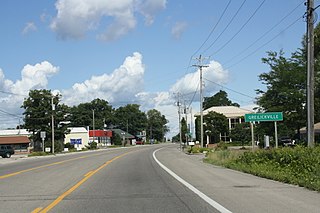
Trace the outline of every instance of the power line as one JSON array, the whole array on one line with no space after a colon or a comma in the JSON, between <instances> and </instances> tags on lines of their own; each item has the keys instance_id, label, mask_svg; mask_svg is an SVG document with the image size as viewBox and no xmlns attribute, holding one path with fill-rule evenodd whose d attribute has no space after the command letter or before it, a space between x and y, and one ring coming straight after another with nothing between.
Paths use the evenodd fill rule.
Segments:
<instances>
[{"instance_id":1,"label":"power line","mask_svg":"<svg viewBox=\"0 0 320 213\"><path fill-rule=\"evenodd\" d=\"M231 2L231 0L229 0L229 1L224 10L220 16L220 17L215 25L212 29L209 34L205 40L202 44L191 57L192 58L196 55L205 44L208 41L212 34L215 30L218 25L222 19L229 6Z\"/></svg>"},{"instance_id":2,"label":"power line","mask_svg":"<svg viewBox=\"0 0 320 213\"><path fill-rule=\"evenodd\" d=\"M285 31L291 27L301 19L304 17L302 16L301 16L289 25L283 30L281 31L273 37L268 41L264 43L264 44L260 46L252 52L241 59L237 62L225 68L226 69L230 68L240 63L249 57L257 52L262 48L269 44L270 43L279 36Z\"/></svg>"},{"instance_id":3,"label":"power line","mask_svg":"<svg viewBox=\"0 0 320 213\"><path fill-rule=\"evenodd\" d=\"M209 56L211 57L213 55L218 53L219 52L233 40L243 29L255 15L265 2L267 0L263 0L253 13L248 19L235 34L223 45L215 52L214 53Z\"/></svg>"},{"instance_id":4,"label":"power line","mask_svg":"<svg viewBox=\"0 0 320 213\"><path fill-rule=\"evenodd\" d=\"M235 93L236 93L249 98L251 99L255 99L256 98L248 95L237 91L229 88L225 86L223 86L223 85L210 80L205 78L206 81L207 79L207 81L220 86Z\"/></svg>"},{"instance_id":5,"label":"power line","mask_svg":"<svg viewBox=\"0 0 320 213\"><path fill-rule=\"evenodd\" d=\"M233 21L240 11L244 5L246 1L247 0L244 0L238 9L229 22L223 30L215 40L210 44L208 48L207 48L201 53L203 54L213 46L216 42L222 35L227 29Z\"/></svg>"},{"instance_id":6,"label":"power line","mask_svg":"<svg viewBox=\"0 0 320 213\"><path fill-rule=\"evenodd\" d=\"M277 23L268 30L265 32L257 39L247 47L243 50L238 53L238 54L234 56L226 62L225 61L224 65L229 63L235 59L236 58L240 56L254 45L263 38L267 36L270 32L278 26L288 17L302 5L300 4L303 4L305 0L304 0L301 2L292 10L286 15Z\"/></svg>"}]
</instances>

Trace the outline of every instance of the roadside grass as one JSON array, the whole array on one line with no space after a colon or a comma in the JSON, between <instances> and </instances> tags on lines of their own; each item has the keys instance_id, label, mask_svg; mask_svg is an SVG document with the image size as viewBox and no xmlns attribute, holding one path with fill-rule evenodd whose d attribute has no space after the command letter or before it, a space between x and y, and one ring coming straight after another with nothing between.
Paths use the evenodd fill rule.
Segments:
<instances>
[{"instance_id":1,"label":"roadside grass","mask_svg":"<svg viewBox=\"0 0 320 213\"><path fill-rule=\"evenodd\" d=\"M205 162L226 167L248 173L258 176L304 187L314 190L320 191L320 146L314 148L310 148L298 146L293 148L284 148L265 150L241 150L219 149L209 153L204 160Z\"/></svg>"}]
</instances>

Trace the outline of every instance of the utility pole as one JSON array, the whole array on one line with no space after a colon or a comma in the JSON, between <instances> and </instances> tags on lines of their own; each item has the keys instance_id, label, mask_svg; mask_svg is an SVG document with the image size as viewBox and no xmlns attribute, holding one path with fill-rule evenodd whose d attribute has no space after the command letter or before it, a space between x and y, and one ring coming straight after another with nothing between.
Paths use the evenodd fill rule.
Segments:
<instances>
[{"instance_id":1,"label":"utility pole","mask_svg":"<svg viewBox=\"0 0 320 213\"><path fill-rule=\"evenodd\" d=\"M182 141L181 128L181 112L180 108L181 104L180 99L180 93L178 93L178 99L177 104L178 108L179 122L179 140L180 152L182 149L182 143L181 145Z\"/></svg>"},{"instance_id":2,"label":"utility pole","mask_svg":"<svg viewBox=\"0 0 320 213\"><path fill-rule=\"evenodd\" d=\"M93 142L95 142L95 112L94 114L95 110L94 109L92 110L93 114Z\"/></svg>"},{"instance_id":3,"label":"utility pole","mask_svg":"<svg viewBox=\"0 0 320 213\"><path fill-rule=\"evenodd\" d=\"M202 65L202 61L204 60L200 54L200 57L195 59L198 60L199 64L197 65L192 65L198 67L200 71L200 135L201 147L203 147L203 87L202 72L202 68L204 67L208 67L208 65Z\"/></svg>"},{"instance_id":4,"label":"utility pole","mask_svg":"<svg viewBox=\"0 0 320 213\"><path fill-rule=\"evenodd\" d=\"M54 97L52 95L51 99L52 109L52 152L54 155L54 141L55 143L54 136L54 116L55 106L53 102Z\"/></svg>"},{"instance_id":5,"label":"utility pole","mask_svg":"<svg viewBox=\"0 0 320 213\"><path fill-rule=\"evenodd\" d=\"M307 133L308 147L313 147L315 146L314 141L315 138L314 133L314 0L308 0L307 3L307 42L308 46L307 65Z\"/></svg>"}]
</instances>

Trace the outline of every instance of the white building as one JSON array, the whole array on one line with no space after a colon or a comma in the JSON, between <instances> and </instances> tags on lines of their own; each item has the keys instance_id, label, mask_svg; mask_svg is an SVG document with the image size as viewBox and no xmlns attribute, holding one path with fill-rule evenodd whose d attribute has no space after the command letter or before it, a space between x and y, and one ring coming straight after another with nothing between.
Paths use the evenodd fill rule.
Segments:
<instances>
[{"instance_id":1,"label":"white building","mask_svg":"<svg viewBox=\"0 0 320 213\"><path fill-rule=\"evenodd\" d=\"M84 148L87 146L89 146L89 133L87 129L83 127L70 127L72 128L67 128L71 131L67 134L65 134L65 137L64 144L69 143L72 145L74 145L75 148L80 149Z\"/></svg>"},{"instance_id":2,"label":"white building","mask_svg":"<svg viewBox=\"0 0 320 213\"><path fill-rule=\"evenodd\" d=\"M206 115L210 112L214 112L222 114L226 117L227 117L228 123L229 131L234 128L236 124L245 122L244 119L245 114L248 114L253 113L255 112L247 109L240 108L235 106L213 106L215 107L211 107L203 111L203 115L205 116ZM228 135L220 135L220 140L226 141L230 141ZM196 113L195 116L200 116L200 113Z\"/></svg>"}]
</instances>

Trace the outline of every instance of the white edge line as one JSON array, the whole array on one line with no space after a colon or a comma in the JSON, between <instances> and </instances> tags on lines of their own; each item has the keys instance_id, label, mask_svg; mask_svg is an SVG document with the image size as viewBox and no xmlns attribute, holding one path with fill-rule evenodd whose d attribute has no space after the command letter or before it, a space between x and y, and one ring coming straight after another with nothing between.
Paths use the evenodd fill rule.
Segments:
<instances>
[{"instance_id":1,"label":"white edge line","mask_svg":"<svg viewBox=\"0 0 320 213\"><path fill-rule=\"evenodd\" d=\"M153 157L154 159L158 164L160 166L168 173L181 183L184 185L196 194L210 205L222 213L232 213L232 212L221 205L200 191L189 183L187 182L172 171L165 166L156 158L155 153L164 148L159 148L161 149L158 149L153 152Z\"/></svg>"}]
</instances>

